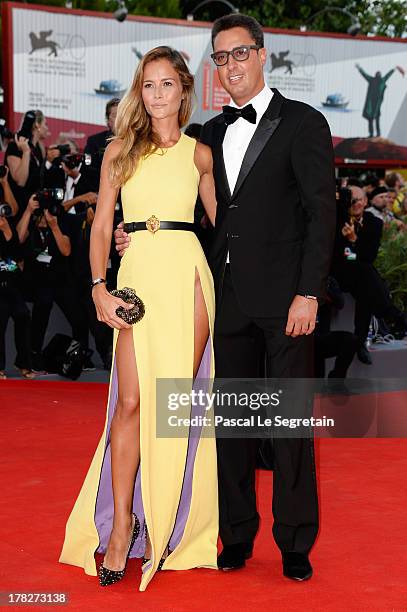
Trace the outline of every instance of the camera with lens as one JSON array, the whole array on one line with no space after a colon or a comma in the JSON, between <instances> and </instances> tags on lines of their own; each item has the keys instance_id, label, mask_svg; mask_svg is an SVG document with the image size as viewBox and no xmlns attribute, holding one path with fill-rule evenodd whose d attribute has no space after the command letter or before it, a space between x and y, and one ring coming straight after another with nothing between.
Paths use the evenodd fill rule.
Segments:
<instances>
[{"instance_id":1,"label":"camera with lens","mask_svg":"<svg viewBox=\"0 0 407 612\"><path fill-rule=\"evenodd\" d=\"M52 216L57 216L64 212L62 202L64 198L64 190L61 188L46 188L37 192L35 195L39 203L39 208L36 212L39 217L46 209Z\"/></svg>"},{"instance_id":2,"label":"camera with lens","mask_svg":"<svg viewBox=\"0 0 407 612\"><path fill-rule=\"evenodd\" d=\"M0 206L0 217L11 217L12 215L12 211L11 207L7 204L5 203L1 203Z\"/></svg>"},{"instance_id":3,"label":"camera with lens","mask_svg":"<svg viewBox=\"0 0 407 612\"><path fill-rule=\"evenodd\" d=\"M66 156L70 154L71 148L69 144L62 144L54 147L53 148L58 150L59 151L61 156Z\"/></svg>"},{"instance_id":4,"label":"camera with lens","mask_svg":"<svg viewBox=\"0 0 407 612\"><path fill-rule=\"evenodd\" d=\"M59 164L61 160L61 158L65 155L69 155L71 151L71 147L68 145L55 145L54 147L50 147L50 150L59 151L59 156L54 159L53 162Z\"/></svg>"},{"instance_id":5,"label":"camera with lens","mask_svg":"<svg viewBox=\"0 0 407 612\"><path fill-rule=\"evenodd\" d=\"M14 133L6 127L6 123L5 119L1 118L0 119L0 138L3 139L13 139L14 137Z\"/></svg>"},{"instance_id":6,"label":"camera with lens","mask_svg":"<svg viewBox=\"0 0 407 612\"><path fill-rule=\"evenodd\" d=\"M88 154L71 154L69 155L65 155L62 157L62 161L68 168L72 170L78 167L82 162L87 166L91 164L91 156Z\"/></svg>"},{"instance_id":7,"label":"camera with lens","mask_svg":"<svg viewBox=\"0 0 407 612\"><path fill-rule=\"evenodd\" d=\"M32 131L34 124L36 120L36 115L35 111L31 110L25 113L22 124L20 129L17 133L18 137L22 137L26 138L30 140L32 136Z\"/></svg>"},{"instance_id":8,"label":"camera with lens","mask_svg":"<svg viewBox=\"0 0 407 612\"><path fill-rule=\"evenodd\" d=\"M68 144L63 144L59 145L51 146L49 150L58 150L60 154L59 156L52 160L52 164L57 167L59 167L61 162L62 157L70 155L71 149L70 145Z\"/></svg>"}]
</instances>

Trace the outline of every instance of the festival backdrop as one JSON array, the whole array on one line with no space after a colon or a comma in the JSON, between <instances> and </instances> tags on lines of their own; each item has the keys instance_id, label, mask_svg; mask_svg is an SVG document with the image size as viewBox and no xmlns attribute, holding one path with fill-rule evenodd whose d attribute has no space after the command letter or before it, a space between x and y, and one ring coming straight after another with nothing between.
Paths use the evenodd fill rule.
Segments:
<instances>
[{"instance_id":1,"label":"festival backdrop","mask_svg":"<svg viewBox=\"0 0 407 612\"><path fill-rule=\"evenodd\" d=\"M136 68L144 53L158 45L170 45L182 53L196 79L197 105L191 121L202 123L221 111L230 98L220 85L215 67L211 60L210 24L131 17L121 24L112 15L5 2L3 6L3 64L7 118L11 128L17 128L24 112L32 108L40 108L45 113L52 131L50 143L68 135L75 138L82 147L87 135L103 128L105 104L111 97L122 96L130 85ZM329 121L338 162L376 163L386 160L390 164L407 165L407 41L267 30L265 36L267 55L265 74L267 84L278 89L284 96L306 102L321 111Z\"/></svg>"}]
</instances>

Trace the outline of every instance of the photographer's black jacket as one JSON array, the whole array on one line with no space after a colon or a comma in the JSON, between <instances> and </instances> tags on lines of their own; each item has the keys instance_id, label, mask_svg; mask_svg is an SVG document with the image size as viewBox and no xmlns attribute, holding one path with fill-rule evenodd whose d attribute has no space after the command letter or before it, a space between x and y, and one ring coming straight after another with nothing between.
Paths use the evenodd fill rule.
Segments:
<instances>
[{"instance_id":1,"label":"photographer's black jacket","mask_svg":"<svg viewBox=\"0 0 407 612\"><path fill-rule=\"evenodd\" d=\"M352 252L356 254L357 258L356 261L373 264L377 256L381 241L383 228L383 222L369 212L364 212L361 225L355 223L357 238L356 242L353 244L342 235L342 228L338 225L337 229L332 267L333 275L345 266L354 264L354 261L346 259L344 252L345 248L350 248Z\"/></svg>"},{"instance_id":2,"label":"photographer's black jacket","mask_svg":"<svg viewBox=\"0 0 407 612\"><path fill-rule=\"evenodd\" d=\"M11 240L7 241L2 230L0 230L0 283L5 281L14 283L21 275L20 269L14 265L22 259L22 250L15 227L12 221L10 219L9 222L12 233Z\"/></svg>"},{"instance_id":3,"label":"photographer's black jacket","mask_svg":"<svg viewBox=\"0 0 407 612\"><path fill-rule=\"evenodd\" d=\"M217 211L213 242L209 260L213 272L218 301L221 290L226 257L229 249L232 280L242 310L251 316L262 317L285 317L294 296L300 294L323 296L333 247L335 228L335 185L332 140L328 125L322 114L306 104L284 98L277 89L273 89L273 97L255 132L246 152L233 194L230 193L224 164L222 144L227 127L221 114L204 124L201 140L212 148L217 201Z\"/></svg>"},{"instance_id":4,"label":"photographer's black jacket","mask_svg":"<svg viewBox=\"0 0 407 612\"><path fill-rule=\"evenodd\" d=\"M91 192L97 193L99 188L99 176L97 172L93 167L82 164L80 171L81 175L79 179L74 188L74 197L86 194L86 193ZM86 211L86 204L79 202L75 207L76 213L81 213Z\"/></svg>"},{"instance_id":5,"label":"photographer's black jacket","mask_svg":"<svg viewBox=\"0 0 407 612\"><path fill-rule=\"evenodd\" d=\"M54 284L65 284L69 275L69 257L64 256L60 251L57 244L52 231L49 227L42 228L38 228L33 218L29 226L29 235L25 243L25 272L27 280L33 280L34 278L45 285L49 283ZM63 235L68 236L71 240L72 228L72 224L67 213L64 213L58 217L58 225ZM51 258L50 262L47 264L37 260L38 255L46 250Z\"/></svg>"},{"instance_id":6,"label":"photographer's black jacket","mask_svg":"<svg viewBox=\"0 0 407 612\"><path fill-rule=\"evenodd\" d=\"M13 194L19 206L18 216L21 217L27 205L29 198L42 187L43 178L45 169L45 165L42 150L38 144L34 147L31 143L31 151L29 169L29 174L25 185L21 187L15 181L9 171L8 180ZM22 153L15 142L10 142L7 147L5 155L5 164L8 165L7 160L9 156L14 156L22 159Z\"/></svg>"},{"instance_id":7,"label":"photographer's black jacket","mask_svg":"<svg viewBox=\"0 0 407 612\"><path fill-rule=\"evenodd\" d=\"M87 142L84 149L84 154L90 154L92 158L92 166L100 172L100 169L103 157L104 152L108 144L108 139L112 137L113 133L109 130L106 130L95 134L88 137Z\"/></svg>"}]
</instances>

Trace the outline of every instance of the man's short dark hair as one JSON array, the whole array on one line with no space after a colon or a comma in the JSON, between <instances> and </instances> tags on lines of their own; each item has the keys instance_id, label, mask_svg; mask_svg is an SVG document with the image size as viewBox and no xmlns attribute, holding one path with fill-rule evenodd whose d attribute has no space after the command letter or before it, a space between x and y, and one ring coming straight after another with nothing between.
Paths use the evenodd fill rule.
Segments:
<instances>
[{"instance_id":1,"label":"man's short dark hair","mask_svg":"<svg viewBox=\"0 0 407 612\"><path fill-rule=\"evenodd\" d=\"M264 34L261 26L255 18L246 15L233 13L221 17L216 20L213 25L211 34L212 38L212 47L214 47L214 42L217 35L222 31L223 31L238 27L245 29L250 35L258 46L264 47Z\"/></svg>"},{"instance_id":2,"label":"man's short dark hair","mask_svg":"<svg viewBox=\"0 0 407 612\"><path fill-rule=\"evenodd\" d=\"M350 177L349 177L347 182L347 186L350 187L355 186L353 187L363 188L363 184L361 180L359 178L352 176Z\"/></svg>"},{"instance_id":3,"label":"man's short dark hair","mask_svg":"<svg viewBox=\"0 0 407 612\"><path fill-rule=\"evenodd\" d=\"M106 115L106 119L109 119L109 116L112 108L118 106L120 102L120 98L116 98L118 97L114 98L113 98L107 102L105 111Z\"/></svg>"},{"instance_id":4,"label":"man's short dark hair","mask_svg":"<svg viewBox=\"0 0 407 612\"><path fill-rule=\"evenodd\" d=\"M365 177L363 181L363 185L366 187L371 186L375 188L379 185L379 179L376 174L372 173L368 173Z\"/></svg>"}]
</instances>

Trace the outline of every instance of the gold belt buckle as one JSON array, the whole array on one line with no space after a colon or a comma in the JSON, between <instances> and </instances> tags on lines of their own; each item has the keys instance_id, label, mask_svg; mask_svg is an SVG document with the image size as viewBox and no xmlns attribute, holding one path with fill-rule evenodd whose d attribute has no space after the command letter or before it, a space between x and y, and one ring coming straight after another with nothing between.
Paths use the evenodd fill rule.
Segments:
<instances>
[{"instance_id":1,"label":"gold belt buckle","mask_svg":"<svg viewBox=\"0 0 407 612\"><path fill-rule=\"evenodd\" d=\"M160 220L154 215L151 216L151 217L147 219L146 223L146 227L148 231L150 231L153 235L159 230L160 226Z\"/></svg>"}]
</instances>

